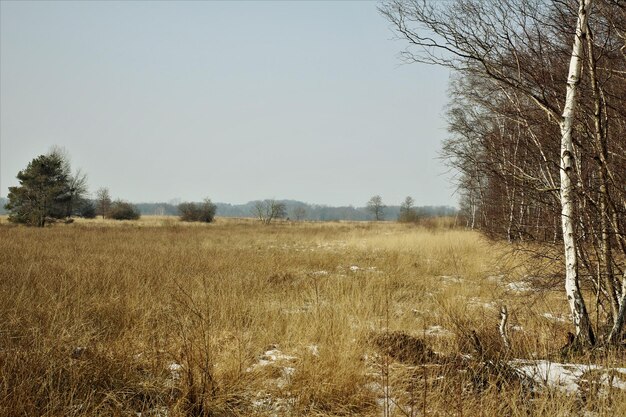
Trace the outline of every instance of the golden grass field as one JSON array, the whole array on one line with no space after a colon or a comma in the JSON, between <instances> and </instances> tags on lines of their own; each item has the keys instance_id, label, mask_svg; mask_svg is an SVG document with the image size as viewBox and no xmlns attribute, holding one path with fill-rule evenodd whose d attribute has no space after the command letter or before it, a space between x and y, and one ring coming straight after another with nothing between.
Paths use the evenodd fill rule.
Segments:
<instances>
[{"instance_id":1,"label":"golden grass field","mask_svg":"<svg viewBox=\"0 0 626 417\"><path fill-rule=\"evenodd\" d=\"M217 219L214 224L186 224L167 217L145 217L137 222L81 221L39 229L11 225L0 219L0 414L4 416L347 416L605 416L626 415L626 395L618 387L621 373L586 372L574 393L553 386L529 388L524 380L510 374L505 364L515 360L547 359L561 362L559 352L570 326L562 287L539 275L555 267L520 254L511 255L506 245L484 240L478 233L432 223L427 227L386 222L278 223L266 226L252 220ZM511 349L506 351L498 333L499 307L508 306ZM604 366L618 365L623 360L614 355L601 361ZM473 330L484 350L477 353Z\"/></svg>"}]
</instances>

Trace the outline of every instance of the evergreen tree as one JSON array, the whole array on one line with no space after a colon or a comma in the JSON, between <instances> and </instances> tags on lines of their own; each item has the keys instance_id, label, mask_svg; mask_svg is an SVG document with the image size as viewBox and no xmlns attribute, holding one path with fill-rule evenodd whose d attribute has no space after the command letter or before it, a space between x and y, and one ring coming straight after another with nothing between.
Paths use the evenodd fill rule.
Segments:
<instances>
[{"instance_id":1,"label":"evergreen tree","mask_svg":"<svg viewBox=\"0 0 626 417\"><path fill-rule=\"evenodd\" d=\"M8 196L9 202L6 206L10 213L9 220L18 223L23 223L40 227L45 225L47 218L62 218L63 208L69 197L68 188L68 176L63 167L62 161L55 155L41 155L30 162L25 170L20 171L17 176L20 186L10 187Z\"/></svg>"},{"instance_id":2,"label":"evergreen tree","mask_svg":"<svg viewBox=\"0 0 626 417\"><path fill-rule=\"evenodd\" d=\"M9 212L9 220L16 223L22 223L42 228L51 219L61 219L72 215L77 203L84 199L86 177L79 172L74 178L71 174L68 158L61 152L54 150L48 154L39 156L31 161L25 169L18 172L17 176L20 186L9 187L8 202L5 207Z\"/></svg>"}]
</instances>

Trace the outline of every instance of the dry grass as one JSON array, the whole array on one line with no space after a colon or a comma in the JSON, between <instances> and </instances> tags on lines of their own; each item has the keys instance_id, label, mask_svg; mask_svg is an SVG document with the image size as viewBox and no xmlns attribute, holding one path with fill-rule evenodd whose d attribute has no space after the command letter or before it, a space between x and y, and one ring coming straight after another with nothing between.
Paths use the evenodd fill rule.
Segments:
<instances>
[{"instance_id":1,"label":"dry grass","mask_svg":"<svg viewBox=\"0 0 626 417\"><path fill-rule=\"evenodd\" d=\"M214 225L181 223L169 218L148 217L136 222L85 221L39 229L12 226L0 220L0 415L31 416L165 415L172 416L201 415L455 415L566 416L589 410L599 415L618 415L626 409L626 399L619 391L608 395L568 395L552 390L531 393L524 385L507 379L460 354L477 354L469 336L475 329L488 359L550 357L563 345L568 328L564 295L529 277L538 265L523 257L506 255L506 249L466 230L385 223L281 223L267 227L250 220L219 219ZM393 352L372 343L386 333L416 337L436 353L437 360L421 364L392 360ZM511 313L512 350L506 354L497 333L498 308L504 302Z\"/></svg>"}]
</instances>

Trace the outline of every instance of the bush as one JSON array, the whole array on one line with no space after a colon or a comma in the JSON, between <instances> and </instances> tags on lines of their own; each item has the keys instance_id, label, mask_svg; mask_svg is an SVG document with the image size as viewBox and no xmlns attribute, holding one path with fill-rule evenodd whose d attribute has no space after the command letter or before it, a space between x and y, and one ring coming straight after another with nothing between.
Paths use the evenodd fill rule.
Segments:
<instances>
[{"instance_id":1,"label":"bush","mask_svg":"<svg viewBox=\"0 0 626 417\"><path fill-rule=\"evenodd\" d=\"M420 219L420 218L416 210L413 208L406 210L401 209L398 217L398 221L404 223L418 223Z\"/></svg>"},{"instance_id":2,"label":"bush","mask_svg":"<svg viewBox=\"0 0 626 417\"><path fill-rule=\"evenodd\" d=\"M111 206L107 217L116 220L136 220L140 218L140 213L136 206L130 203L122 201L115 201Z\"/></svg>"},{"instance_id":3,"label":"bush","mask_svg":"<svg viewBox=\"0 0 626 417\"><path fill-rule=\"evenodd\" d=\"M208 223L213 222L216 211L216 205L212 203L210 199L206 199L200 204L187 202L179 204L178 209L180 216L181 221L194 222L204 222Z\"/></svg>"}]
</instances>

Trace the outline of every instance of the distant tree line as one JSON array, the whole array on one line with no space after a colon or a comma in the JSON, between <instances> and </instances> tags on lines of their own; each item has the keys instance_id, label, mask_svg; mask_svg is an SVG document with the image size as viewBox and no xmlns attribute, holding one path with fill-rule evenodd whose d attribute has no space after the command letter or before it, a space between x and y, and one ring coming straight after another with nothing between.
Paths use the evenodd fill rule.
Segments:
<instances>
[{"instance_id":1,"label":"distant tree line","mask_svg":"<svg viewBox=\"0 0 626 417\"><path fill-rule=\"evenodd\" d=\"M0 199L0 213L9 213L10 221L43 227L48 223L60 220L71 221L73 217L94 218L98 216L104 219L123 220L137 220L142 214L151 215L178 215L182 221L212 222L216 214L226 217L254 217L267 224L278 219L324 221L351 220L355 221L374 220L397 220L405 222L413 222L422 217L449 216L457 214L454 207L440 206L413 207L414 201L410 196L399 206L386 206L379 195L372 197L364 207L344 206L337 207L309 204L298 201L269 199L253 201L239 205L220 203L215 204L206 198L203 202L163 203L146 203L134 204L118 199L114 201L108 188L99 188L91 199L88 195L86 175L79 170L72 173L67 152L54 147L48 154L41 155L31 161L26 168L18 173L17 178L20 185L9 188L8 199Z\"/></svg>"},{"instance_id":2,"label":"distant tree line","mask_svg":"<svg viewBox=\"0 0 626 417\"><path fill-rule=\"evenodd\" d=\"M374 220L374 217L367 207L317 205L294 200L277 200L284 205L286 212L284 218L288 218L293 221L305 220L314 221L333 221L344 220L359 221ZM233 204L216 202L216 215L223 217L258 218L256 205L265 200L256 200L241 204ZM451 216L457 215L457 208L449 206L415 206L412 200L406 212L409 218L416 215L420 218ZM164 203L137 203L136 205L142 215L167 215L174 216L178 215L178 204ZM386 205L384 209L384 219L394 220L407 217L402 215L406 200L400 205Z\"/></svg>"}]
</instances>

